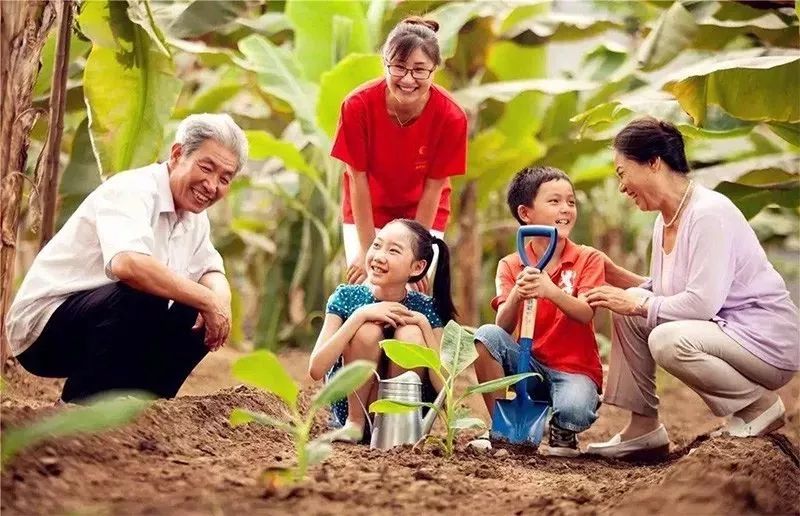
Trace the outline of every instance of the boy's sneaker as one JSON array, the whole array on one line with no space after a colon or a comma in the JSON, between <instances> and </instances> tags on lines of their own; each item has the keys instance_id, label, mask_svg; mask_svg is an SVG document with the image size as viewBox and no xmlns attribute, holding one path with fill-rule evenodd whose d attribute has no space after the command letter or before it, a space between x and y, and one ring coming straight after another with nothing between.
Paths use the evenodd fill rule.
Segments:
<instances>
[{"instance_id":1,"label":"boy's sneaker","mask_svg":"<svg viewBox=\"0 0 800 516\"><path fill-rule=\"evenodd\" d=\"M576 432L558 427L552 420L549 429L549 441L547 446L542 448L542 455L562 457L575 457L581 454L578 448L577 436Z\"/></svg>"}]
</instances>

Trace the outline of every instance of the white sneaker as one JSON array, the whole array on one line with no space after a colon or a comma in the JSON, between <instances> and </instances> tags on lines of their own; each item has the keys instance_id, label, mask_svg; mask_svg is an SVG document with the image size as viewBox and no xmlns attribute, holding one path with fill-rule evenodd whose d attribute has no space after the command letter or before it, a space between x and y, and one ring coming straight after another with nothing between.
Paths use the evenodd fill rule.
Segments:
<instances>
[{"instance_id":1,"label":"white sneaker","mask_svg":"<svg viewBox=\"0 0 800 516\"><path fill-rule=\"evenodd\" d=\"M737 416L730 416L723 427L711 433L711 437L718 437L724 435L729 435L735 437L753 437L765 435L783 426L785 422L784 417L785 411L785 407L780 397L778 397L777 401L761 414L751 421L747 423Z\"/></svg>"},{"instance_id":2,"label":"white sneaker","mask_svg":"<svg viewBox=\"0 0 800 516\"><path fill-rule=\"evenodd\" d=\"M623 441L619 433L606 442L588 444L585 454L604 456L603 457L634 460L651 460L663 458L668 454L670 442L667 432L662 423L657 429L638 437Z\"/></svg>"},{"instance_id":3,"label":"white sneaker","mask_svg":"<svg viewBox=\"0 0 800 516\"><path fill-rule=\"evenodd\" d=\"M331 440L331 442L341 442L359 444L363 438L363 428L348 420L345 423Z\"/></svg>"}]
</instances>

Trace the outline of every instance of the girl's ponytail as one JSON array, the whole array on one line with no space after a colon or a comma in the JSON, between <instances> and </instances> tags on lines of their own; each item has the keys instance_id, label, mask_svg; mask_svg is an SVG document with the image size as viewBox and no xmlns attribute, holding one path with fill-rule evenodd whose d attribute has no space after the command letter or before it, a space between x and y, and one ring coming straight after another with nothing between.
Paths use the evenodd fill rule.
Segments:
<instances>
[{"instance_id":1,"label":"girl's ponytail","mask_svg":"<svg viewBox=\"0 0 800 516\"><path fill-rule=\"evenodd\" d=\"M452 297L449 249L446 243L440 238L433 236L432 243L438 247L439 253L435 273L432 291L432 296L436 305L438 314L445 325L449 320L453 320L458 316Z\"/></svg>"}]
</instances>

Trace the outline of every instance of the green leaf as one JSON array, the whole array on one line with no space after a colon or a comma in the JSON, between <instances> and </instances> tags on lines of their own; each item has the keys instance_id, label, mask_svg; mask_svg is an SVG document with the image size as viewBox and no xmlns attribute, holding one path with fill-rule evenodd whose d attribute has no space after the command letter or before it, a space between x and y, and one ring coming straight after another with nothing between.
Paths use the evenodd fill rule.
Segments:
<instances>
[{"instance_id":1,"label":"green leaf","mask_svg":"<svg viewBox=\"0 0 800 516\"><path fill-rule=\"evenodd\" d=\"M4 429L2 436L2 464L4 464L20 451L47 439L75 434L96 432L121 426L131 421L151 404L145 393L128 393L114 392L97 398L87 406L61 409L55 414L35 422L25 427Z\"/></svg>"},{"instance_id":2,"label":"green leaf","mask_svg":"<svg viewBox=\"0 0 800 516\"><path fill-rule=\"evenodd\" d=\"M800 75L800 56L795 54L752 57L742 57L727 59L722 56L712 58L682 70L666 82L663 89L673 94L686 112L692 116L696 125L704 125L709 105L716 104L738 119L754 121L800 122L800 104L793 95L786 93L797 90L797 79Z\"/></svg>"},{"instance_id":3,"label":"green leaf","mask_svg":"<svg viewBox=\"0 0 800 516\"><path fill-rule=\"evenodd\" d=\"M437 34L437 38L439 42L440 54L443 62L455 55L459 32L467 22L476 17L483 14L487 15L491 13L492 8L491 3L475 2L454 2L446 4L439 8L426 14L426 16L438 22L440 26Z\"/></svg>"},{"instance_id":4,"label":"green leaf","mask_svg":"<svg viewBox=\"0 0 800 516\"><path fill-rule=\"evenodd\" d=\"M369 413L381 413L390 414L407 413L419 408L426 407L437 410L432 403L424 402L388 400L390 399L384 399L373 402L368 408Z\"/></svg>"},{"instance_id":5,"label":"green leaf","mask_svg":"<svg viewBox=\"0 0 800 516\"><path fill-rule=\"evenodd\" d=\"M72 142L70 157L59 183L59 192L60 208L58 212L58 227L61 227L88 195L101 184L101 176L92 150L88 128L88 119L84 118L78 127Z\"/></svg>"},{"instance_id":6,"label":"green leaf","mask_svg":"<svg viewBox=\"0 0 800 516\"><path fill-rule=\"evenodd\" d=\"M544 14L537 14L516 24L503 32L502 36L507 39L524 37L526 32L530 33L536 38L547 38L553 41L570 41L590 38L602 34L611 29L624 29L624 24L621 20L595 15L587 15L568 13L551 12Z\"/></svg>"},{"instance_id":7,"label":"green leaf","mask_svg":"<svg viewBox=\"0 0 800 516\"><path fill-rule=\"evenodd\" d=\"M321 2L298 0L287 0L285 12L295 30L295 54L306 78L316 82L322 73L332 68L340 57L352 53L367 53L373 50L370 46L369 28L363 3L343 0L332 0ZM334 23L334 19L348 19L352 24L346 47L338 50L340 54L336 55L337 50Z\"/></svg>"},{"instance_id":8,"label":"green leaf","mask_svg":"<svg viewBox=\"0 0 800 516\"><path fill-rule=\"evenodd\" d=\"M753 186L727 182L722 182L715 190L729 197L742 212L746 218L750 219L759 213L764 207L774 204L796 209L800 206L800 180L795 179L787 182L771 185Z\"/></svg>"},{"instance_id":9,"label":"green leaf","mask_svg":"<svg viewBox=\"0 0 800 516\"><path fill-rule=\"evenodd\" d=\"M40 57L40 68L36 78L36 82L33 93L35 97L45 94L50 90L55 62L55 50L57 41L58 31L54 29L49 35L42 50ZM79 63L79 58L87 53L91 47L91 43L80 38L74 32L70 38L69 63ZM80 68L75 64L69 70L69 76L74 76Z\"/></svg>"},{"instance_id":10,"label":"green leaf","mask_svg":"<svg viewBox=\"0 0 800 516\"><path fill-rule=\"evenodd\" d=\"M94 44L87 61L84 76L84 90L90 114L90 129L94 149L99 158L101 173L105 175L153 163L162 145L164 127L177 100L182 84L180 79L176 78L171 60L154 46L152 39L142 29L127 18L125 2L88 2L83 5L80 21L81 27ZM113 27L113 35L109 34Z\"/></svg>"},{"instance_id":11,"label":"green leaf","mask_svg":"<svg viewBox=\"0 0 800 516\"><path fill-rule=\"evenodd\" d=\"M796 147L800 147L800 123L769 122L767 125L773 132L783 139Z\"/></svg>"},{"instance_id":12,"label":"green leaf","mask_svg":"<svg viewBox=\"0 0 800 516\"><path fill-rule=\"evenodd\" d=\"M336 64L333 69L322 74L320 80L319 100L317 106L317 121L320 128L330 137L334 135L339 117L341 104L348 94L361 84L380 77L383 71L382 58L376 54L351 54Z\"/></svg>"},{"instance_id":13,"label":"green leaf","mask_svg":"<svg viewBox=\"0 0 800 516\"><path fill-rule=\"evenodd\" d=\"M364 360L355 360L341 368L334 374L314 397L312 401L312 407L319 408L328 405L345 398L345 397L358 389L374 375L376 364L372 362Z\"/></svg>"},{"instance_id":14,"label":"green leaf","mask_svg":"<svg viewBox=\"0 0 800 516\"><path fill-rule=\"evenodd\" d=\"M231 413L229 419L231 426L235 427L252 422L256 422L262 425L276 428L291 434L293 434L295 430L291 424L273 417L262 412L252 411L240 408L235 408Z\"/></svg>"},{"instance_id":15,"label":"green leaf","mask_svg":"<svg viewBox=\"0 0 800 516\"><path fill-rule=\"evenodd\" d=\"M156 48L166 56L171 57L171 53L167 47L167 43L164 35L154 20L149 1L147 0L127 0L128 4L127 13L129 19L140 27L151 39Z\"/></svg>"},{"instance_id":16,"label":"green leaf","mask_svg":"<svg viewBox=\"0 0 800 516\"><path fill-rule=\"evenodd\" d=\"M284 401L292 410L296 409L299 390L298 386L280 363L276 355L268 351L257 351L238 359L233 365L232 372L234 377L252 386L276 395Z\"/></svg>"},{"instance_id":17,"label":"green leaf","mask_svg":"<svg viewBox=\"0 0 800 516\"><path fill-rule=\"evenodd\" d=\"M295 57L285 49L276 46L264 37L256 35L251 35L239 41L238 45L240 50L245 57L244 61L237 59L237 63L245 68L258 73L258 81L261 88L266 92L288 103L292 108L304 131L309 134L315 132L315 118L317 91L316 85L302 78L299 64Z\"/></svg>"},{"instance_id":18,"label":"green leaf","mask_svg":"<svg viewBox=\"0 0 800 516\"><path fill-rule=\"evenodd\" d=\"M421 345L392 339L380 341L380 344L389 359L404 369L413 369L421 367L432 369L434 371L441 372L441 363L438 355L435 350L429 348Z\"/></svg>"},{"instance_id":19,"label":"green leaf","mask_svg":"<svg viewBox=\"0 0 800 516\"><path fill-rule=\"evenodd\" d=\"M283 161L286 168L300 172L311 177L318 177L319 173L307 163L305 159L296 146L288 142L280 140L265 131L245 131L248 140L250 151L249 158L255 160L264 160L270 158L277 158Z\"/></svg>"},{"instance_id":20,"label":"green leaf","mask_svg":"<svg viewBox=\"0 0 800 516\"><path fill-rule=\"evenodd\" d=\"M454 321L449 321L445 327L443 333L440 352L442 365L449 374L452 379L459 375L477 359L478 353L474 343L474 335Z\"/></svg>"},{"instance_id":21,"label":"green leaf","mask_svg":"<svg viewBox=\"0 0 800 516\"><path fill-rule=\"evenodd\" d=\"M191 38L200 36L216 30L233 21L246 12L247 8L246 2L242 0L195 0L171 23L167 30L173 37L182 38Z\"/></svg>"},{"instance_id":22,"label":"green leaf","mask_svg":"<svg viewBox=\"0 0 800 516\"><path fill-rule=\"evenodd\" d=\"M481 394L505 389L525 378L536 377L542 380L542 376L536 373L529 372L512 375L471 386L466 389L466 394L469 395L477 393Z\"/></svg>"},{"instance_id":23,"label":"green leaf","mask_svg":"<svg viewBox=\"0 0 800 516\"><path fill-rule=\"evenodd\" d=\"M457 419L451 423L450 428L457 430L472 429L482 429L487 427L484 421L478 418L472 417L463 417L458 419Z\"/></svg>"},{"instance_id":24,"label":"green leaf","mask_svg":"<svg viewBox=\"0 0 800 516\"><path fill-rule=\"evenodd\" d=\"M709 188L716 188L721 182L738 182L743 176L757 172L765 173L778 178L783 173L797 175L800 168L800 159L793 153L783 153L765 155L721 164L709 167L700 168L693 171L692 176L695 181Z\"/></svg>"},{"instance_id":25,"label":"green leaf","mask_svg":"<svg viewBox=\"0 0 800 516\"><path fill-rule=\"evenodd\" d=\"M557 95L572 91L585 91L597 88L597 84L592 82L564 79L530 79L528 80L520 80L489 83L482 85L465 88L454 92L453 95L459 104L467 111L476 111L484 101L490 98L503 102L507 102L524 92L531 91L536 91L550 95Z\"/></svg>"},{"instance_id":26,"label":"green leaf","mask_svg":"<svg viewBox=\"0 0 800 516\"><path fill-rule=\"evenodd\" d=\"M308 465L314 465L322 463L332 453L333 449L330 443L317 440L315 440L306 444L305 448L308 458Z\"/></svg>"},{"instance_id":27,"label":"green leaf","mask_svg":"<svg viewBox=\"0 0 800 516\"><path fill-rule=\"evenodd\" d=\"M699 29L695 21L695 17L687 10L681 2L675 2L662 14L655 27L648 35L639 48L637 59L643 70L652 70L660 67L670 61L690 45Z\"/></svg>"}]
</instances>

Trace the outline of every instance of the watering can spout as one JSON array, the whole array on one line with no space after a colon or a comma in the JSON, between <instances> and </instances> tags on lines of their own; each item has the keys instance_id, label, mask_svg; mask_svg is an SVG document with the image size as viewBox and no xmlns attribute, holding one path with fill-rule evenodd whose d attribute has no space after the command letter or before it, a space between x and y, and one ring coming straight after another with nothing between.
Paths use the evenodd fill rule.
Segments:
<instances>
[{"instance_id":1,"label":"watering can spout","mask_svg":"<svg viewBox=\"0 0 800 516\"><path fill-rule=\"evenodd\" d=\"M438 412L442 405L446 394L444 387L439 393L433 404L434 408L431 408L426 415L422 422L422 437L426 436L431 430L435 422Z\"/></svg>"}]
</instances>

